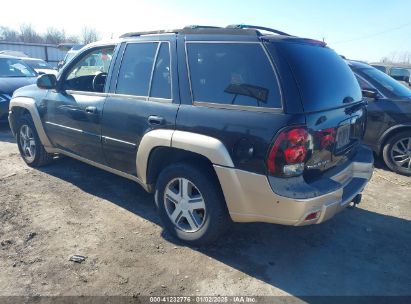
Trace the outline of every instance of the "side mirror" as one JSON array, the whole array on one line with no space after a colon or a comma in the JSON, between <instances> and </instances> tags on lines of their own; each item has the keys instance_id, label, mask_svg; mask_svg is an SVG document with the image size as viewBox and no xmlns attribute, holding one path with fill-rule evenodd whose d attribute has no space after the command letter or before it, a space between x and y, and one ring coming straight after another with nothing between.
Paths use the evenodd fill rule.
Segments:
<instances>
[{"instance_id":1,"label":"side mirror","mask_svg":"<svg viewBox=\"0 0 411 304\"><path fill-rule=\"evenodd\" d=\"M42 74L44 75L40 75L37 79L37 86L42 89L55 89L57 86L57 80L55 75L51 74Z\"/></svg>"},{"instance_id":2,"label":"side mirror","mask_svg":"<svg viewBox=\"0 0 411 304\"><path fill-rule=\"evenodd\" d=\"M369 98L372 99L377 99L379 95L377 91L372 89L363 89L362 92L363 97Z\"/></svg>"}]
</instances>

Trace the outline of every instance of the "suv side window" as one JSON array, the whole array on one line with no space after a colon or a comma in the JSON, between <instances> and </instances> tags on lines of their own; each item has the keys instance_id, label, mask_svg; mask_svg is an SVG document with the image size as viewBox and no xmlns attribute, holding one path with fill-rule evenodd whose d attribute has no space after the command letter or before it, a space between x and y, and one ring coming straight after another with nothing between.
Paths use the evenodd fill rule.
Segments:
<instances>
[{"instance_id":1,"label":"suv side window","mask_svg":"<svg viewBox=\"0 0 411 304\"><path fill-rule=\"evenodd\" d=\"M150 79L158 44L157 42L150 42L146 43L132 43L128 44L125 50L120 69L117 82L116 93L119 94L123 94L141 96L148 96Z\"/></svg>"},{"instance_id":2,"label":"suv side window","mask_svg":"<svg viewBox=\"0 0 411 304\"><path fill-rule=\"evenodd\" d=\"M261 107L268 108L281 108L281 96L276 75L270 62L261 44L257 43L188 43L186 44L193 99L193 101L202 102L208 102L227 105Z\"/></svg>"},{"instance_id":3,"label":"suv side window","mask_svg":"<svg viewBox=\"0 0 411 304\"><path fill-rule=\"evenodd\" d=\"M101 91L93 88L93 80L97 75L102 74L100 78L105 81L110 65L112 58L114 47L106 47L101 49L95 50L89 53L82 58L70 69L64 82L64 87L66 90L85 91L92 92ZM100 87L104 87L104 84L100 84Z\"/></svg>"},{"instance_id":4,"label":"suv side window","mask_svg":"<svg viewBox=\"0 0 411 304\"><path fill-rule=\"evenodd\" d=\"M152 81L151 88L150 96L156 98L171 99L171 79L170 60L170 56L169 43L161 43L156 60L156 63L154 69Z\"/></svg>"}]
</instances>

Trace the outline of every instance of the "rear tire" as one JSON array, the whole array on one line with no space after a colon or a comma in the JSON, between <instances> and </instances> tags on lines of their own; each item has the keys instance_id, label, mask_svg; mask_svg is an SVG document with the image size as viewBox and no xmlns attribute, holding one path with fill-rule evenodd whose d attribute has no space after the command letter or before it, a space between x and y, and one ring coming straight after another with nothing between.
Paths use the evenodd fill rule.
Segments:
<instances>
[{"instance_id":1,"label":"rear tire","mask_svg":"<svg viewBox=\"0 0 411 304\"><path fill-rule=\"evenodd\" d=\"M155 198L156 206L165 227L172 235L185 242L191 245L205 245L214 241L225 232L230 220L223 195L215 177L209 169L202 166L196 166L185 163L179 163L168 166L161 172L156 184Z\"/></svg>"},{"instance_id":2,"label":"rear tire","mask_svg":"<svg viewBox=\"0 0 411 304\"><path fill-rule=\"evenodd\" d=\"M47 152L41 142L38 135L31 117L27 115L21 117L18 122L16 137L19 150L22 157L26 164L32 167L38 167L46 165L50 163L53 159L54 155Z\"/></svg>"},{"instance_id":3,"label":"rear tire","mask_svg":"<svg viewBox=\"0 0 411 304\"><path fill-rule=\"evenodd\" d=\"M393 171L402 175L411 176L411 131L409 130L397 134L388 139L383 149L383 158L386 165Z\"/></svg>"}]
</instances>

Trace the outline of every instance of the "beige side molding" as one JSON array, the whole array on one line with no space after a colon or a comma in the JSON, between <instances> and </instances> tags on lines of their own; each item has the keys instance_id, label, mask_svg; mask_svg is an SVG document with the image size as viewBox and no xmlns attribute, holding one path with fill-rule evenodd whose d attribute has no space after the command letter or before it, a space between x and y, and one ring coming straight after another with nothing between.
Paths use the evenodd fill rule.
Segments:
<instances>
[{"instance_id":1,"label":"beige side molding","mask_svg":"<svg viewBox=\"0 0 411 304\"><path fill-rule=\"evenodd\" d=\"M154 148L162 146L165 147L171 147L199 154L210 160L213 164L228 167L235 167L227 150L222 142L215 138L208 136L190 132L170 130L154 130L145 134L140 142L136 157L137 175L142 183L146 184L147 180L147 168L150 154Z\"/></svg>"},{"instance_id":2,"label":"beige side molding","mask_svg":"<svg viewBox=\"0 0 411 304\"><path fill-rule=\"evenodd\" d=\"M44 130L42 123L41 124L40 116L37 109L36 104L34 99L26 97L17 97L11 99L9 107L10 110L13 111L13 107L21 107L27 109L30 113L40 140L47 152L52 153L56 152L52 145Z\"/></svg>"},{"instance_id":3,"label":"beige side molding","mask_svg":"<svg viewBox=\"0 0 411 304\"><path fill-rule=\"evenodd\" d=\"M172 147L181 149L193 152L202 155L211 161L212 164L228 167L234 167L232 160L224 144L219 140L213 137L208 136L190 132L180 131L175 131L173 135L172 142Z\"/></svg>"},{"instance_id":4,"label":"beige side molding","mask_svg":"<svg viewBox=\"0 0 411 304\"><path fill-rule=\"evenodd\" d=\"M174 130L166 130L161 129L157 130L154 130L146 133L143 137L139 144L136 159L136 164L137 176L143 184L146 184L147 178L147 168L150 155L151 151L155 148L160 146L171 147L171 143Z\"/></svg>"}]
</instances>

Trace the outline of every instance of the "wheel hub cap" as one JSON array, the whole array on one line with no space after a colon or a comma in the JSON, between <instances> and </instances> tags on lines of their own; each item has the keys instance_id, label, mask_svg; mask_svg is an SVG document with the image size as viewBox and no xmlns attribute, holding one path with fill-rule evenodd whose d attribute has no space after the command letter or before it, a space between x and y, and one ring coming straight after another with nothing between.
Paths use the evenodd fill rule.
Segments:
<instances>
[{"instance_id":1,"label":"wheel hub cap","mask_svg":"<svg viewBox=\"0 0 411 304\"><path fill-rule=\"evenodd\" d=\"M202 195L194 183L184 178L176 178L171 180L166 187L164 194L164 203L167 214L172 223L179 229L186 232L195 232L199 230L204 223L206 209L204 200Z\"/></svg>"}]
</instances>

